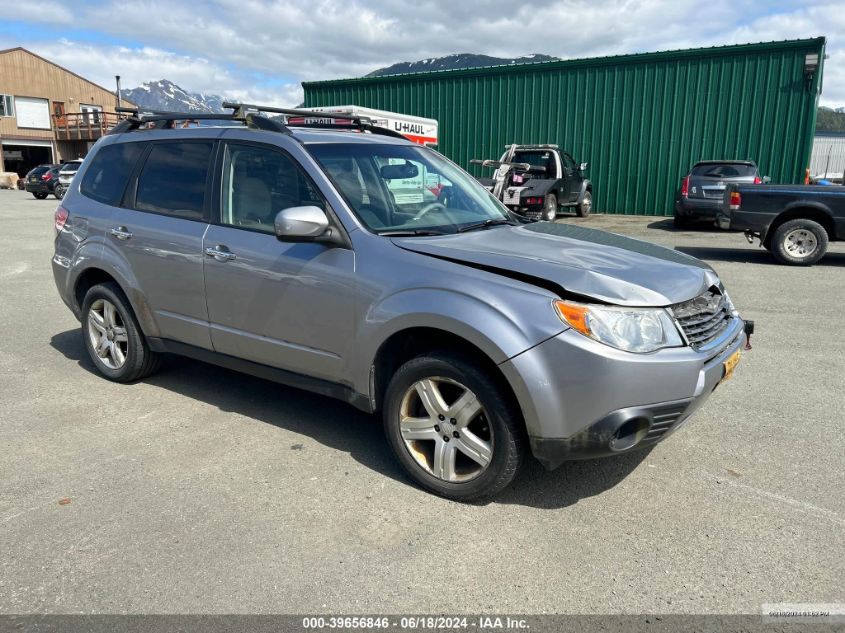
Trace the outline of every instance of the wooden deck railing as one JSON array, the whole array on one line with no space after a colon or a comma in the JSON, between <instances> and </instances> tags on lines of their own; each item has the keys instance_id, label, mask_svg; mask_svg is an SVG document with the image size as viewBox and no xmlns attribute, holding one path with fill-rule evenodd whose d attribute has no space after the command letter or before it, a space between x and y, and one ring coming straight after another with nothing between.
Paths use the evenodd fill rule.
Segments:
<instances>
[{"instance_id":1,"label":"wooden deck railing","mask_svg":"<svg viewBox=\"0 0 845 633\"><path fill-rule=\"evenodd\" d=\"M53 123L57 140L95 140L104 135L121 120L125 118L124 114L105 112L87 112L83 113L69 113L59 116L53 115Z\"/></svg>"}]
</instances>

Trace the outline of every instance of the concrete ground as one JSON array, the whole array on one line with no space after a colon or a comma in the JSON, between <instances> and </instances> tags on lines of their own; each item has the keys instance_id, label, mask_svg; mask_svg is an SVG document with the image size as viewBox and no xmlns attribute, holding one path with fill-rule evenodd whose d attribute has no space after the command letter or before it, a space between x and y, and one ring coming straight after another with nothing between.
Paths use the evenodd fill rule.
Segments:
<instances>
[{"instance_id":1,"label":"concrete ground","mask_svg":"<svg viewBox=\"0 0 845 633\"><path fill-rule=\"evenodd\" d=\"M480 613L759 613L763 602L845 602L845 469L843 463L845 248L839 243L821 264L808 269L777 266L766 252L748 245L741 235L706 230L674 231L668 218L595 216L580 222L664 244L704 259L716 267L745 317L756 320L758 331L733 380L721 386L691 424L648 453L569 464L549 474L533 461L500 499L483 505L460 505L429 495L409 483L392 458L378 422L341 403L193 361L174 359L158 374L135 385L117 385L98 378L84 352L78 324L59 299L50 272L53 200L39 201L20 191L0 191L0 504L0 613Z\"/></svg>"}]
</instances>

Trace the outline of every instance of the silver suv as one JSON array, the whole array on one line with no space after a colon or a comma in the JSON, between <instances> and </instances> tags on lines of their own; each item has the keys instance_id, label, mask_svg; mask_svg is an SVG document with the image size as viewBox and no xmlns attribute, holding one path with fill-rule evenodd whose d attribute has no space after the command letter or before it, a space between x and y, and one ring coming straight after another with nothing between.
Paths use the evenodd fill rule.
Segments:
<instances>
[{"instance_id":1,"label":"silver suv","mask_svg":"<svg viewBox=\"0 0 845 633\"><path fill-rule=\"evenodd\" d=\"M574 225L526 221L511 213L468 174L441 155L356 118L342 129L295 127L282 123L289 110L272 120L241 105L225 125L183 128L168 114L129 118L94 146L56 212L53 269L60 296L81 322L85 345L98 371L111 381L132 382L152 373L166 353L185 355L341 399L362 410L381 413L390 447L411 478L432 492L462 501L495 494L509 484L529 452L551 470L566 460L619 454L655 444L679 428L733 370L746 339L745 327L715 272L702 261L648 243Z\"/></svg>"}]
</instances>

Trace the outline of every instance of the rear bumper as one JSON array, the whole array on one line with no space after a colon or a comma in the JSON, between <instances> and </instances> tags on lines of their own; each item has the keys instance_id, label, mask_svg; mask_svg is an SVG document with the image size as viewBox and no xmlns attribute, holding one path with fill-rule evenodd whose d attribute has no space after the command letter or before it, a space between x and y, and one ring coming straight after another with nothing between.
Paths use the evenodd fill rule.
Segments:
<instances>
[{"instance_id":1,"label":"rear bumper","mask_svg":"<svg viewBox=\"0 0 845 633\"><path fill-rule=\"evenodd\" d=\"M676 201L675 210L676 215L692 219L715 220L722 205L722 199L700 199L681 198Z\"/></svg>"},{"instance_id":2,"label":"rear bumper","mask_svg":"<svg viewBox=\"0 0 845 633\"><path fill-rule=\"evenodd\" d=\"M25 184L25 191L32 193L44 193L49 194L53 192L51 186L44 182L30 183L28 180Z\"/></svg>"},{"instance_id":3,"label":"rear bumper","mask_svg":"<svg viewBox=\"0 0 845 633\"><path fill-rule=\"evenodd\" d=\"M655 444L676 430L700 408L725 376L725 361L743 347L746 340L743 320L735 319L726 332L721 343L710 353L697 352L689 348L666 349L652 354L633 354L610 348L569 330L500 365L515 392L524 416L533 454L548 468L555 468L565 461L614 455Z\"/></svg>"}]
</instances>

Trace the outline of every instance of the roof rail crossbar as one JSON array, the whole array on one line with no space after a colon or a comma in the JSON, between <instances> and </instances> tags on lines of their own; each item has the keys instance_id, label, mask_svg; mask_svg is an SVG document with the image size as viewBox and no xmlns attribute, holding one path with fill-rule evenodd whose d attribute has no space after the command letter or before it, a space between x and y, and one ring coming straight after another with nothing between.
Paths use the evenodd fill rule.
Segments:
<instances>
[{"instance_id":1,"label":"roof rail crossbar","mask_svg":"<svg viewBox=\"0 0 845 633\"><path fill-rule=\"evenodd\" d=\"M559 149L559 146L555 144L517 144L517 149ZM508 144L509 145L505 145L505 149L510 149L512 145Z\"/></svg>"},{"instance_id":2,"label":"roof rail crossbar","mask_svg":"<svg viewBox=\"0 0 845 633\"><path fill-rule=\"evenodd\" d=\"M233 116L245 116L252 111L257 113L264 112L282 115L286 117L302 117L308 119L331 119L348 121L348 124L323 125L318 123L312 124L310 123L306 126L327 129L351 129L369 132L375 134L408 140L405 136L395 131L374 125L370 118L348 113L317 112L308 110L285 108L228 102L224 102L222 106L233 110Z\"/></svg>"}]
</instances>

